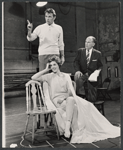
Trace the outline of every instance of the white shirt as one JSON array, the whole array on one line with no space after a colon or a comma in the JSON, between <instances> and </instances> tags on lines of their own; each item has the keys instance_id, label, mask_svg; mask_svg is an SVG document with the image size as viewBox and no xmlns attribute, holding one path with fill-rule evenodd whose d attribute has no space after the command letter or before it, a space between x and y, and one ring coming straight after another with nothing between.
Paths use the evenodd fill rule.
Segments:
<instances>
[{"instance_id":1,"label":"white shirt","mask_svg":"<svg viewBox=\"0 0 123 150\"><path fill-rule=\"evenodd\" d=\"M38 26L37 26L31 35L31 38L30 38L27 36L28 41L32 41L36 39L38 36L39 38L39 45L38 49L39 55L57 54L59 54L60 49L61 50L64 50L63 34L63 31L61 26L54 23L50 25L49 25L46 23Z\"/></svg>"},{"instance_id":2,"label":"white shirt","mask_svg":"<svg viewBox=\"0 0 123 150\"><path fill-rule=\"evenodd\" d=\"M92 47L89 51L89 62L91 57L92 52L92 48L93 49ZM88 50L86 50L86 55L87 57Z\"/></svg>"}]
</instances>

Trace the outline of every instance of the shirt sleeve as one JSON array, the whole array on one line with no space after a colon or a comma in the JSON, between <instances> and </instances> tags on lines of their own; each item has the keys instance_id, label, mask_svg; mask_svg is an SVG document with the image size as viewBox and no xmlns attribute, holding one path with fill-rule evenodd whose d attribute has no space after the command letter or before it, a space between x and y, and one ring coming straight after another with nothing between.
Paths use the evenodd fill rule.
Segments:
<instances>
[{"instance_id":1,"label":"shirt sleeve","mask_svg":"<svg viewBox=\"0 0 123 150\"><path fill-rule=\"evenodd\" d=\"M58 41L59 49L60 50L64 50L64 46L63 35L63 30L61 26L60 28L60 33Z\"/></svg>"},{"instance_id":2,"label":"shirt sleeve","mask_svg":"<svg viewBox=\"0 0 123 150\"><path fill-rule=\"evenodd\" d=\"M49 83L51 78L51 74L49 72L48 74L42 75L40 79L41 82L44 82L45 81Z\"/></svg>"},{"instance_id":3,"label":"shirt sleeve","mask_svg":"<svg viewBox=\"0 0 123 150\"><path fill-rule=\"evenodd\" d=\"M30 36L29 38L27 34L27 39L29 41L33 41L38 37L33 33L32 32L31 37Z\"/></svg>"}]
</instances>

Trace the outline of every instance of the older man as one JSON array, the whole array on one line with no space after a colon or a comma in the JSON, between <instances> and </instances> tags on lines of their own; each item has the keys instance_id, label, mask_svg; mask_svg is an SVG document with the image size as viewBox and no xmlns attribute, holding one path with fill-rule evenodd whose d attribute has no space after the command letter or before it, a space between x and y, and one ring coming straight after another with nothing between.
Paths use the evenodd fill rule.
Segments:
<instances>
[{"instance_id":1,"label":"older man","mask_svg":"<svg viewBox=\"0 0 123 150\"><path fill-rule=\"evenodd\" d=\"M101 56L101 52L93 48L95 45L96 41L95 37L91 36L90 36L86 38L85 43L85 48L79 48L77 52L77 55L74 61L74 67L76 72L75 75L75 81L77 85L77 94L79 94L79 90L83 85L84 87L86 98L89 101L94 101L96 100L97 92L96 88L98 84L98 82L89 81L88 79L92 73L93 73L97 70L101 70L102 68Z\"/></svg>"},{"instance_id":2,"label":"older man","mask_svg":"<svg viewBox=\"0 0 123 150\"><path fill-rule=\"evenodd\" d=\"M27 26L28 32L27 37L28 41L32 41L39 37L39 46L38 50L39 56L39 71L44 70L48 61L48 58L53 55L57 55L60 56L61 60L62 65L63 64L65 60L64 55L64 48L63 35L63 31L61 26L54 23L55 17L56 19L56 14L54 9L50 8L47 8L45 12L45 19L46 23L41 25L37 26L33 32L32 34L32 31L33 27L32 23L30 23L27 19L28 24Z\"/></svg>"}]
</instances>

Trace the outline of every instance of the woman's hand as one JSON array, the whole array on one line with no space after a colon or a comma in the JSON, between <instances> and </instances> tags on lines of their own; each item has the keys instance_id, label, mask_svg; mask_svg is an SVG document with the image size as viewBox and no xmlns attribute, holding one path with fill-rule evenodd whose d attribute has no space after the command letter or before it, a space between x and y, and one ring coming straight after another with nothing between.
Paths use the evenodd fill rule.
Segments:
<instances>
[{"instance_id":1,"label":"woman's hand","mask_svg":"<svg viewBox=\"0 0 123 150\"><path fill-rule=\"evenodd\" d=\"M49 63L46 65L46 68L44 70L40 71L32 76L31 79L34 80L40 81L41 80L41 76L47 73L49 73L50 68Z\"/></svg>"},{"instance_id":2,"label":"woman's hand","mask_svg":"<svg viewBox=\"0 0 123 150\"><path fill-rule=\"evenodd\" d=\"M60 99L56 102L59 104L61 104L64 100L65 99L61 100Z\"/></svg>"},{"instance_id":3,"label":"woman's hand","mask_svg":"<svg viewBox=\"0 0 123 150\"><path fill-rule=\"evenodd\" d=\"M48 62L46 65L46 69L47 71L51 70L50 64Z\"/></svg>"}]
</instances>

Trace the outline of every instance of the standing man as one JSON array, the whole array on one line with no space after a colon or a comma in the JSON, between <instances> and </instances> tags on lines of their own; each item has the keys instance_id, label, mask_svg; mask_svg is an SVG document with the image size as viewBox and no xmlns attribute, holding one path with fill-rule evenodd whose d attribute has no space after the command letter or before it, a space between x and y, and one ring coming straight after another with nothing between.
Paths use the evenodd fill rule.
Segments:
<instances>
[{"instance_id":1,"label":"standing man","mask_svg":"<svg viewBox=\"0 0 123 150\"><path fill-rule=\"evenodd\" d=\"M45 19L46 23L38 26L34 29L33 34L32 31L33 27L32 23L29 22L29 20L27 20L28 24L27 27L28 31L27 38L28 41L32 41L39 37L39 45L38 49L39 57L39 71L44 70L48 61L48 58L53 55L58 55L61 59L61 63L63 64L65 60L64 55L64 48L63 35L63 31L61 26L54 23L54 21L56 18L56 14L54 9L50 8L49 8L45 10Z\"/></svg>"},{"instance_id":2,"label":"standing man","mask_svg":"<svg viewBox=\"0 0 123 150\"><path fill-rule=\"evenodd\" d=\"M97 82L92 82L88 80L90 75L96 71L102 69L101 54L101 52L93 48L95 45L96 41L95 37L91 36L90 36L86 38L85 44L85 48L79 48L77 52L77 55L74 61L74 67L76 72L75 75L75 81L77 85L77 94L79 94L79 89L83 86L84 86L86 98L87 100L92 102L95 101L96 101L97 91L98 79ZM96 76L95 77L96 79Z\"/></svg>"}]
</instances>

